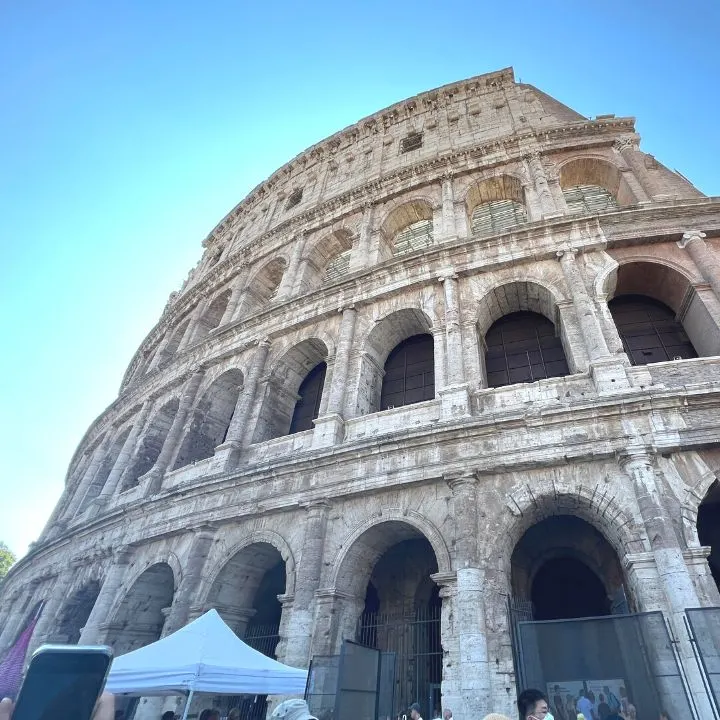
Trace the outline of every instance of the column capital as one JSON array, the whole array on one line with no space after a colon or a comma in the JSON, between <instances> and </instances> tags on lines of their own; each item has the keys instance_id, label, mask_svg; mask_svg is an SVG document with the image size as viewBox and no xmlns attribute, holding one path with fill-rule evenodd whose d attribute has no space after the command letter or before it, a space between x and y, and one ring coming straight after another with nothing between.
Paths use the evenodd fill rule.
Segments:
<instances>
[{"instance_id":1,"label":"column capital","mask_svg":"<svg viewBox=\"0 0 720 720\"><path fill-rule=\"evenodd\" d=\"M448 270L447 272L438 276L438 282L443 283L447 280L459 280L459 275L452 270Z\"/></svg>"},{"instance_id":2,"label":"column capital","mask_svg":"<svg viewBox=\"0 0 720 720\"><path fill-rule=\"evenodd\" d=\"M689 230L684 233L681 240L677 241L677 246L684 250L690 243L697 240L702 241L706 238L706 233L699 230Z\"/></svg>"},{"instance_id":3,"label":"column capital","mask_svg":"<svg viewBox=\"0 0 720 720\"><path fill-rule=\"evenodd\" d=\"M561 248L556 251L556 255L560 261L564 260L574 261L579 251L576 248L568 247L566 248Z\"/></svg>"},{"instance_id":4,"label":"column capital","mask_svg":"<svg viewBox=\"0 0 720 720\"><path fill-rule=\"evenodd\" d=\"M116 549L113 554L113 563L117 565L125 565L129 564L132 557L134 553L134 548L130 545L124 545Z\"/></svg>"},{"instance_id":5,"label":"column capital","mask_svg":"<svg viewBox=\"0 0 720 720\"><path fill-rule=\"evenodd\" d=\"M616 451L616 456L618 463L622 469L631 468L638 465L642 465L652 469L653 459L653 453L642 446L631 447L633 446Z\"/></svg>"},{"instance_id":6,"label":"column capital","mask_svg":"<svg viewBox=\"0 0 720 720\"><path fill-rule=\"evenodd\" d=\"M194 534L196 538L203 538L208 539L214 537L218 529L218 524L211 522L206 522L194 528Z\"/></svg>"},{"instance_id":7,"label":"column capital","mask_svg":"<svg viewBox=\"0 0 720 720\"><path fill-rule=\"evenodd\" d=\"M478 477L477 472L473 470L450 472L443 473L443 478L454 494L456 494L465 488L473 489L477 486Z\"/></svg>"},{"instance_id":8,"label":"column capital","mask_svg":"<svg viewBox=\"0 0 720 720\"><path fill-rule=\"evenodd\" d=\"M633 150L633 151L638 149L638 141L636 137L628 135L622 136L616 139L613 144L613 149L620 153L627 150Z\"/></svg>"},{"instance_id":9,"label":"column capital","mask_svg":"<svg viewBox=\"0 0 720 720\"><path fill-rule=\"evenodd\" d=\"M301 506L309 513L312 511L319 511L321 512L329 510L332 504L329 499L320 499L309 501Z\"/></svg>"}]
</instances>

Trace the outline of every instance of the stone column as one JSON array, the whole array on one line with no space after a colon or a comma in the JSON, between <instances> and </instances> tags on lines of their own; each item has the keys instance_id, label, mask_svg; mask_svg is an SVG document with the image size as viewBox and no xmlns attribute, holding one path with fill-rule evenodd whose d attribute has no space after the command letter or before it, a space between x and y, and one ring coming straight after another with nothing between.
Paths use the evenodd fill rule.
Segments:
<instances>
[{"instance_id":1,"label":"stone column","mask_svg":"<svg viewBox=\"0 0 720 720\"><path fill-rule=\"evenodd\" d=\"M652 460L643 445L631 442L619 457L620 465L631 482L648 538L665 599L665 606L669 612L673 631L693 695L701 717L710 717L710 710L703 684L684 625L684 609L700 606L698 597L691 579L669 515L664 505L657 485Z\"/></svg>"},{"instance_id":2,"label":"stone column","mask_svg":"<svg viewBox=\"0 0 720 720\"><path fill-rule=\"evenodd\" d=\"M305 244L305 236L301 233L295 237L294 242L287 267L283 275L274 300L279 302L284 301L294 294L294 290L299 276L302 255Z\"/></svg>"},{"instance_id":3,"label":"stone column","mask_svg":"<svg viewBox=\"0 0 720 720\"><path fill-rule=\"evenodd\" d=\"M28 657L42 644L48 641L57 627L61 610L69 595L69 591L78 569L85 561L76 559L69 563L69 567L63 566L62 571L58 576L43 606L41 614L33 633L32 639L27 653Z\"/></svg>"},{"instance_id":4,"label":"stone column","mask_svg":"<svg viewBox=\"0 0 720 720\"><path fill-rule=\"evenodd\" d=\"M196 306L191 313L187 328L184 335L177 348L176 354L180 354L182 352L190 345L197 334L200 320L207 306L207 298L200 298Z\"/></svg>"},{"instance_id":5,"label":"stone column","mask_svg":"<svg viewBox=\"0 0 720 720\"><path fill-rule=\"evenodd\" d=\"M105 639L102 635L101 626L107 624L110 620L109 614L119 594L129 564L133 555L133 549L129 546L122 546L115 551L100 591L85 626L82 630L79 644L83 645L100 643Z\"/></svg>"},{"instance_id":6,"label":"stone column","mask_svg":"<svg viewBox=\"0 0 720 720\"><path fill-rule=\"evenodd\" d=\"M484 585L484 573L480 566L478 546L478 514L477 480L474 473L445 475L445 479L452 490L452 503L455 522L455 543L457 587L455 597L455 631L459 638L460 682L458 687L461 703L461 710L458 715L464 717L482 717L491 710L491 686L485 623Z\"/></svg>"},{"instance_id":7,"label":"stone column","mask_svg":"<svg viewBox=\"0 0 720 720\"><path fill-rule=\"evenodd\" d=\"M238 308L243 291L246 279L246 273L240 272L233 281L231 290L231 294L227 305L218 327L225 325L232 322L236 319L235 315Z\"/></svg>"},{"instance_id":8,"label":"stone column","mask_svg":"<svg viewBox=\"0 0 720 720\"><path fill-rule=\"evenodd\" d=\"M245 378L242 390L238 398L233 416L227 432L225 442L216 448L212 467L213 471L226 471L236 466L242 446L248 444L249 440L246 436L248 420L253 409L258 388L259 380L263 372L271 343L266 339L258 343L247 378Z\"/></svg>"},{"instance_id":9,"label":"stone column","mask_svg":"<svg viewBox=\"0 0 720 720\"><path fill-rule=\"evenodd\" d=\"M446 336L446 331L444 326L434 326L430 331L433 337L434 361L434 373L436 389L443 388L448 384L445 368L446 356L446 346L445 342Z\"/></svg>"},{"instance_id":10,"label":"stone column","mask_svg":"<svg viewBox=\"0 0 720 720\"><path fill-rule=\"evenodd\" d=\"M371 248L372 242L372 228L373 206L370 204L366 204L363 209L363 216L360 225L358 240L356 247L351 254L349 268L351 272L367 269L369 265L374 264L374 260L371 258L372 252Z\"/></svg>"},{"instance_id":11,"label":"stone column","mask_svg":"<svg viewBox=\"0 0 720 720\"><path fill-rule=\"evenodd\" d=\"M614 148L622 157L631 172L631 178L625 177L640 203L650 200L661 200L666 198L657 183L647 171L643 154L638 151L638 143L636 138L629 136L624 136L615 141Z\"/></svg>"},{"instance_id":12,"label":"stone column","mask_svg":"<svg viewBox=\"0 0 720 720\"><path fill-rule=\"evenodd\" d=\"M469 393L465 377L462 336L460 326L460 310L458 296L458 279L456 274L449 274L438 278L444 288L445 322L445 358L444 369L446 385L439 392L442 402L443 415L448 418L453 418L468 415L470 411Z\"/></svg>"},{"instance_id":13,"label":"stone column","mask_svg":"<svg viewBox=\"0 0 720 720\"><path fill-rule=\"evenodd\" d=\"M527 161L531 176L538 198L543 219L554 217L560 214L555 204L553 196L549 186L549 182L542 161L540 153L534 152L526 156Z\"/></svg>"},{"instance_id":14,"label":"stone column","mask_svg":"<svg viewBox=\"0 0 720 720\"><path fill-rule=\"evenodd\" d=\"M677 242L678 247L687 251L705 280L712 288L719 301L720 299L720 262L712 251L707 246L705 241L706 233L696 230L692 230L684 233L681 240Z\"/></svg>"},{"instance_id":15,"label":"stone column","mask_svg":"<svg viewBox=\"0 0 720 720\"><path fill-rule=\"evenodd\" d=\"M147 481L145 495L149 496L159 491L162 485L162 480L178 448L186 420L204 376L205 371L202 367L192 375L185 385L179 403L178 408L155 464L147 474Z\"/></svg>"},{"instance_id":16,"label":"stone column","mask_svg":"<svg viewBox=\"0 0 720 720\"><path fill-rule=\"evenodd\" d=\"M342 319L340 325L332 371L327 390L328 396L327 405L322 417L316 418L313 442L313 447L324 447L336 444L342 440L344 433L344 422L343 418L347 384L357 316L357 312L353 305L342 309Z\"/></svg>"},{"instance_id":17,"label":"stone column","mask_svg":"<svg viewBox=\"0 0 720 720\"><path fill-rule=\"evenodd\" d=\"M95 502L95 508L96 512L106 505L109 499L116 494L121 479L128 470L128 464L136 449L139 435L145 427L149 413L153 405L152 401L148 400L141 409L125 442Z\"/></svg>"},{"instance_id":18,"label":"stone column","mask_svg":"<svg viewBox=\"0 0 720 720\"><path fill-rule=\"evenodd\" d=\"M90 461L81 478L70 502L61 516L61 524L64 526L71 522L82 503L93 481L98 470L110 447L114 428L109 428L106 432L104 439L96 449L93 454Z\"/></svg>"},{"instance_id":19,"label":"stone column","mask_svg":"<svg viewBox=\"0 0 720 720\"><path fill-rule=\"evenodd\" d=\"M172 606L163 627L163 636L171 634L185 625L189 620L190 610L201 583L206 561L215 539L217 528L210 524L197 527L184 567L182 579L174 595Z\"/></svg>"},{"instance_id":20,"label":"stone column","mask_svg":"<svg viewBox=\"0 0 720 720\"><path fill-rule=\"evenodd\" d=\"M457 232L455 216L453 182L452 174L447 173L443 176L442 183L442 240L447 241L457 238Z\"/></svg>"},{"instance_id":21,"label":"stone column","mask_svg":"<svg viewBox=\"0 0 720 720\"><path fill-rule=\"evenodd\" d=\"M304 528L303 544L299 562L296 567L296 577L295 594L287 628L285 655L284 662L293 667L309 667L313 631L313 616L315 595L320 583L329 504L323 500L308 504L303 524Z\"/></svg>"}]
</instances>

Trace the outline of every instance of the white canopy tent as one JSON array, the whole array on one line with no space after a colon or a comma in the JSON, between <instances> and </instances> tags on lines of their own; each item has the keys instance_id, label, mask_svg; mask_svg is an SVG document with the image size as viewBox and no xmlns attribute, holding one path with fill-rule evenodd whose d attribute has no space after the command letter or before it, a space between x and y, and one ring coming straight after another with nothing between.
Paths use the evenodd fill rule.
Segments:
<instances>
[{"instance_id":1,"label":"white canopy tent","mask_svg":"<svg viewBox=\"0 0 720 720\"><path fill-rule=\"evenodd\" d=\"M300 695L304 693L307 677L307 670L292 668L266 656L245 644L225 623L214 608L178 631L156 642L116 658L112 664L105 690L115 694L127 694L147 696L189 694L186 711L193 693L200 692L219 694L269 694Z\"/></svg>"}]
</instances>

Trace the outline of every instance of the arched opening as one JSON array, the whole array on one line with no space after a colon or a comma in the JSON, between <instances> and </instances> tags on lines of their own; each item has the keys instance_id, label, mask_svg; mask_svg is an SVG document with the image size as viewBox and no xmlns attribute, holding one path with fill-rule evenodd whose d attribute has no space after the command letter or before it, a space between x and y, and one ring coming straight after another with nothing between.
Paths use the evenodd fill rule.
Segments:
<instances>
[{"instance_id":1,"label":"arched opening","mask_svg":"<svg viewBox=\"0 0 720 720\"><path fill-rule=\"evenodd\" d=\"M503 232L517 225L527 222L527 217L523 189L518 179L504 174L496 177L486 179L470 188L466 200L466 206L472 235L488 235Z\"/></svg>"},{"instance_id":2,"label":"arched opening","mask_svg":"<svg viewBox=\"0 0 720 720\"><path fill-rule=\"evenodd\" d=\"M313 429L313 421L318 417L319 413L327 366L323 361L317 365L310 371L301 384L298 393L299 397L295 405L290 426L289 434L300 432Z\"/></svg>"},{"instance_id":3,"label":"arched opening","mask_svg":"<svg viewBox=\"0 0 720 720\"><path fill-rule=\"evenodd\" d=\"M175 355L189 327L189 317L179 325L173 332L169 341L160 352L160 356L157 363L157 368L161 369L167 366Z\"/></svg>"},{"instance_id":4,"label":"arched opening","mask_svg":"<svg viewBox=\"0 0 720 720\"><path fill-rule=\"evenodd\" d=\"M152 469L159 456L177 412L179 403L177 399L173 399L156 412L146 432L134 459L122 477L121 492L137 486L139 479Z\"/></svg>"},{"instance_id":5,"label":"arched opening","mask_svg":"<svg viewBox=\"0 0 720 720\"><path fill-rule=\"evenodd\" d=\"M532 620L552 620L599 616L628 611L623 574L617 554L602 534L586 521L573 515L555 515L536 523L527 530L515 547L511 560L511 578L514 600L532 603Z\"/></svg>"},{"instance_id":6,"label":"arched opening","mask_svg":"<svg viewBox=\"0 0 720 720\"><path fill-rule=\"evenodd\" d=\"M380 410L403 406L433 399L435 395L434 362L434 346L432 334L422 334L413 336L403 341L390 352L384 366L384 373L381 391Z\"/></svg>"},{"instance_id":7,"label":"arched opening","mask_svg":"<svg viewBox=\"0 0 720 720\"><path fill-rule=\"evenodd\" d=\"M433 208L427 201L418 200L405 203L392 211L384 221L381 229L386 245L382 254L384 259L392 255L399 256L432 246L433 242Z\"/></svg>"},{"instance_id":8,"label":"arched opening","mask_svg":"<svg viewBox=\"0 0 720 720\"><path fill-rule=\"evenodd\" d=\"M227 289L214 298L199 320L198 327L194 340L199 341L220 325L222 319L227 308L231 294L231 290Z\"/></svg>"},{"instance_id":9,"label":"arched opening","mask_svg":"<svg viewBox=\"0 0 720 720\"><path fill-rule=\"evenodd\" d=\"M625 351L633 365L643 365L658 362L697 357L697 354L681 323L677 321L675 314L668 306L657 300L641 295L624 295L615 298L608 303L609 308Z\"/></svg>"},{"instance_id":10,"label":"arched opening","mask_svg":"<svg viewBox=\"0 0 720 720\"><path fill-rule=\"evenodd\" d=\"M716 480L710 487L698 509L697 522L698 539L701 545L711 547L711 552L708 558L708 563L717 587L720 591L720 483Z\"/></svg>"},{"instance_id":11,"label":"arched opening","mask_svg":"<svg viewBox=\"0 0 720 720\"><path fill-rule=\"evenodd\" d=\"M434 349L432 336L428 335L432 322L421 310L407 308L392 313L376 323L366 339L361 357L359 384L361 391L358 395L356 410L358 415L372 413L390 406L407 405L407 396L414 402L434 398ZM408 382L408 367L411 376ZM390 358L395 349L397 354ZM402 346L407 339L408 345ZM390 368L385 366L390 361Z\"/></svg>"},{"instance_id":12,"label":"arched opening","mask_svg":"<svg viewBox=\"0 0 720 720\"><path fill-rule=\"evenodd\" d=\"M558 377L570 374L561 338L556 333L554 324L540 313L529 311L519 311L507 315L494 322L485 336L485 362L488 387L499 387L516 383L526 383L545 378Z\"/></svg>"},{"instance_id":13,"label":"arched opening","mask_svg":"<svg viewBox=\"0 0 720 720\"><path fill-rule=\"evenodd\" d=\"M302 267L301 287L303 291L309 291L325 283L334 282L349 272L349 262L352 245L352 235L348 229L339 229L323 237L313 245L305 257Z\"/></svg>"},{"instance_id":14,"label":"arched opening","mask_svg":"<svg viewBox=\"0 0 720 720\"><path fill-rule=\"evenodd\" d=\"M165 621L165 611L172 606L174 591L174 578L173 571L167 563L158 563L148 568L139 576L123 599L108 630L107 642L113 649L116 656L132 651L160 639Z\"/></svg>"},{"instance_id":15,"label":"arched opening","mask_svg":"<svg viewBox=\"0 0 720 720\"><path fill-rule=\"evenodd\" d=\"M56 643L69 644L76 644L80 641L81 632L87 622L100 591L100 584L96 579L86 583L73 594L61 611L59 623L48 641Z\"/></svg>"},{"instance_id":16,"label":"arched opening","mask_svg":"<svg viewBox=\"0 0 720 720\"><path fill-rule=\"evenodd\" d=\"M243 384L243 375L239 369L233 369L224 373L212 383L195 408L189 430L184 438L172 469L176 469L213 456L215 448L224 442L227 434Z\"/></svg>"},{"instance_id":17,"label":"arched opening","mask_svg":"<svg viewBox=\"0 0 720 720\"><path fill-rule=\"evenodd\" d=\"M286 352L275 364L265 388L257 424L253 439L255 443L286 435L290 433L312 428L312 421L320 410L326 362L329 354L327 347L323 341L317 338L303 341Z\"/></svg>"},{"instance_id":18,"label":"arched opening","mask_svg":"<svg viewBox=\"0 0 720 720\"><path fill-rule=\"evenodd\" d=\"M559 181L570 214L592 214L614 210L619 207L635 204L637 199L619 170L612 164L599 158L583 157L569 162L561 167Z\"/></svg>"},{"instance_id":19,"label":"arched opening","mask_svg":"<svg viewBox=\"0 0 720 720\"><path fill-rule=\"evenodd\" d=\"M129 435L132 428L132 423L129 423L115 438L97 470L78 508L77 515L81 514L87 509L94 499L98 497L102 490L110 474L116 463L120 453Z\"/></svg>"},{"instance_id":20,"label":"arched opening","mask_svg":"<svg viewBox=\"0 0 720 720\"><path fill-rule=\"evenodd\" d=\"M243 292L240 304L239 314L245 316L251 315L264 310L267 306L276 296L286 268L286 262L284 258L275 258L264 265L249 281Z\"/></svg>"},{"instance_id":21,"label":"arched opening","mask_svg":"<svg viewBox=\"0 0 720 720\"><path fill-rule=\"evenodd\" d=\"M414 527L400 521L387 521L371 528L355 541L345 557L337 579L337 589L356 599L348 603L353 617L347 617L348 622L355 621L356 641L383 651L388 659L395 661L395 679L394 706L382 714L396 714L404 712L411 702L419 702L423 712L429 714L440 705L440 686L442 678L442 649L440 631L441 597L431 576L438 571L438 562L430 542Z\"/></svg>"},{"instance_id":22,"label":"arched opening","mask_svg":"<svg viewBox=\"0 0 720 720\"><path fill-rule=\"evenodd\" d=\"M619 267L615 276L608 278L611 299L608 305L625 350L633 364L645 364L680 358L715 355L720 352L720 333L716 332L717 324L687 278L672 267L658 263L641 261L623 263Z\"/></svg>"}]
</instances>

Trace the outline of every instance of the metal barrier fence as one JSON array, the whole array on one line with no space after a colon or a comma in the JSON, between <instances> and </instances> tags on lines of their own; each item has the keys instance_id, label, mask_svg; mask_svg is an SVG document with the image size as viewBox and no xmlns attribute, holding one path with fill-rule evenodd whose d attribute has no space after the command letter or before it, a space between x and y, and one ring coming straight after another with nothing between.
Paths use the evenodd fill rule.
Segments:
<instances>
[{"instance_id":1,"label":"metal barrier fence","mask_svg":"<svg viewBox=\"0 0 720 720\"><path fill-rule=\"evenodd\" d=\"M716 718L720 716L720 607L708 607L706 608L686 609L685 613L687 628L704 681L713 705L713 710Z\"/></svg>"},{"instance_id":2,"label":"metal barrier fence","mask_svg":"<svg viewBox=\"0 0 720 720\"><path fill-rule=\"evenodd\" d=\"M607 710L621 709L632 716L632 705L638 720L656 720L663 710L673 718L694 718L689 700L686 685L664 617L660 612L642 613L573 620L518 622L516 626L516 659L519 687L537 687L548 694L552 711L556 719L575 718L578 699L582 694L593 706L594 712L601 718Z\"/></svg>"}]
</instances>

